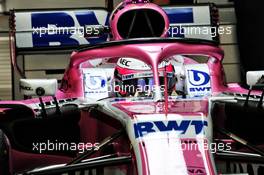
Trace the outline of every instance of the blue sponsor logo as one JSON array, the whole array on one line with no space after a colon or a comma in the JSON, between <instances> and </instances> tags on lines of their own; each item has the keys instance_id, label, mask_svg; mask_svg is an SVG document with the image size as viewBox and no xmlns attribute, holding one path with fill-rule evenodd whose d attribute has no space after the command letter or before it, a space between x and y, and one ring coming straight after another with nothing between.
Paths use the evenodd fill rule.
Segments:
<instances>
[{"instance_id":1,"label":"blue sponsor logo","mask_svg":"<svg viewBox=\"0 0 264 175\"><path fill-rule=\"evenodd\" d=\"M165 6L164 10L168 16L170 23L171 24L188 23L194 23L194 21L193 8L174 8L170 7L166 8Z\"/></svg>"},{"instance_id":2,"label":"blue sponsor logo","mask_svg":"<svg viewBox=\"0 0 264 175\"><path fill-rule=\"evenodd\" d=\"M210 80L210 78L209 74L206 73L206 72L195 70L188 70L188 76L190 84L194 86L204 86L208 84Z\"/></svg>"},{"instance_id":3,"label":"blue sponsor logo","mask_svg":"<svg viewBox=\"0 0 264 175\"><path fill-rule=\"evenodd\" d=\"M100 25L94 12L90 10L86 11L77 11L72 14L65 12L60 12L40 13L36 12L31 14L32 27L33 29L48 28L50 24L57 27L55 28L74 28L83 27L91 25ZM40 38L40 34L36 32L32 34L33 36L33 47L49 47L51 42L59 43L60 46L77 46L83 44L95 43L102 42L107 40L107 35L99 37L93 38L83 38L74 36L74 34L70 32L61 31L61 32L57 34L43 33ZM108 19L108 15L106 18L106 23L102 25L107 25Z\"/></svg>"},{"instance_id":4,"label":"blue sponsor logo","mask_svg":"<svg viewBox=\"0 0 264 175\"><path fill-rule=\"evenodd\" d=\"M138 138L138 137L142 137L147 134L149 133L162 132L175 131L179 131L182 133L180 134L185 134L187 130L191 127L193 127L195 130L195 134L197 135L203 132L205 127L209 126L207 121L195 120L183 120L181 121L170 121L166 122L162 121L146 122L135 123L134 126L135 137Z\"/></svg>"},{"instance_id":5,"label":"blue sponsor logo","mask_svg":"<svg viewBox=\"0 0 264 175\"><path fill-rule=\"evenodd\" d=\"M103 77L99 76L90 76L92 75L88 76L85 79L86 83L85 84L88 89L94 90L98 90L104 88L106 85L106 81Z\"/></svg>"},{"instance_id":6,"label":"blue sponsor logo","mask_svg":"<svg viewBox=\"0 0 264 175\"><path fill-rule=\"evenodd\" d=\"M185 37L184 34L185 32L183 27L178 26L179 24L190 23L194 23L193 9L191 8L181 8L165 7L164 10L168 16L170 23L170 29L169 27L168 33L169 37L180 37L184 38Z\"/></svg>"}]
</instances>

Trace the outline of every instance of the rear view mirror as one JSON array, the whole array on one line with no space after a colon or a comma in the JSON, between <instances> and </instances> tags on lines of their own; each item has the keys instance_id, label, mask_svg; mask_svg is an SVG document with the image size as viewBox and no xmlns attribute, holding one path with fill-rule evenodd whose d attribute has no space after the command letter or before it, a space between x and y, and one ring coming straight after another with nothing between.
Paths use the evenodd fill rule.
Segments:
<instances>
[{"instance_id":1,"label":"rear view mirror","mask_svg":"<svg viewBox=\"0 0 264 175\"><path fill-rule=\"evenodd\" d=\"M264 71L248 71L246 76L247 82L247 83L250 87L244 106L248 106L248 102L250 97L250 94L253 89L258 90L262 90L262 95L261 93L260 99L258 103L258 108L262 107L264 94Z\"/></svg>"},{"instance_id":2,"label":"rear view mirror","mask_svg":"<svg viewBox=\"0 0 264 175\"><path fill-rule=\"evenodd\" d=\"M23 95L28 96L36 96L40 97L45 96L54 96L56 93L58 85L57 84L57 80L55 79L21 79L20 82L20 91Z\"/></svg>"},{"instance_id":3,"label":"rear view mirror","mask_svg":"<svg viewBox=\"0 0 264 175\"><path fill-rule=\"evenodd\" d=\"M247 86L248 84L251 88L255 88L253 87L257 88L260 87L258 88L264 87L264 71L248 71L246 76L247 80Z\"/></svg>"}]
</instances>

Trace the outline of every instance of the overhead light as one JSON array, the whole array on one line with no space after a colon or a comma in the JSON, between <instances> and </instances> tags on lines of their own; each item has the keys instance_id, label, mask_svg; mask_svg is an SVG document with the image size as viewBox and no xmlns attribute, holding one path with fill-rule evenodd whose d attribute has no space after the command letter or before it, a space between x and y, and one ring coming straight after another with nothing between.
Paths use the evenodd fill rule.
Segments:
<instances>
[{"instance_id":1,"label":"overhead light","mask_svg":"<svg viewBox=\"0 0 264 175\"><path fill-rule=\"evenodd\" d=\"M5 10L5 2L6 4L5 0L0 0L0 13L5 12L6 8Z\"/></svg>"}]
</instances>

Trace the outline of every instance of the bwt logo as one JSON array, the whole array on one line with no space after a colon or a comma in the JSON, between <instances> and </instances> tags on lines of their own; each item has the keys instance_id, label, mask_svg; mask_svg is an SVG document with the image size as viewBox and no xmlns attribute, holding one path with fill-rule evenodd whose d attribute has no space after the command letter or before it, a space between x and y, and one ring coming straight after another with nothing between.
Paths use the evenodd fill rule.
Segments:
<instances>
[{"instance_id":1,"label":"bwt logo","mask_svg":"<svg viewBox=\"0 0 264 175\"><path fill-rule=\"evenodd\" d=\"M106 85L106 81L103 77L99 76L95 76L87 75L89 76L85 77L86 85L87 88L93 90L98 90L105 87Z\"/></svg>"},{"instance_id":2,"label":"bwt logo","mask_svg":"<svg viewBox=\"0 0 264 175\"><path fill-rule=\"evenodd\" d=\"M170 121L166 122L162 121L146 122L136 123L134 125L135 138L142 137L149 133L161 132L176 131L181 131L181 134L185 134L188 129L191 128L195 129L195 134L197 135L203 132L205 127L209 126L207 121L195 120L183 120L181 121Z\"/></svg>"},{"instance_id":3,"label":"bwt logo","mask_svg":"<svg viewBox=\"0 0 264 175\"><path fill-rule=\"evenodd\" d=\"M191 87L189 88L190 92L203 92L208 91L208 93L211 89L210 84L210 75L207 73L202 71L194 70L188 70L188 75L189 83L194 87Z\"/></svg>"},{"instance_id":4,"label":"bwt logo","mask_svg":"<svg viewBox=\"0 0 264 175\"><path fill-rule=\"evenodd\" d=\"M191 85L196 86L203 86L208 84L210 80L210 76L205 72L200 71L196 70L188 70L189 81Z\"/></svg>"}]
</instances>

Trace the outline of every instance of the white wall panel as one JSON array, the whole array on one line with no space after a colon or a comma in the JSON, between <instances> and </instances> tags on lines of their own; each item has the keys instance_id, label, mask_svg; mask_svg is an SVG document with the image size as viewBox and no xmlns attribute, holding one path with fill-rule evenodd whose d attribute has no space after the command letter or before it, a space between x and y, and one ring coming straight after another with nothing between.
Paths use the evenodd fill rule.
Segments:
<instances>
[{"instance_id":1,"label":"white wall panel","mask_svg":"<svg viewBox=\"0 0 264 175\"><path fill-rule=\"evenodd\" d=\"M231 33L230 34L226 33L221 34L220 36L220 40L221 44L237 44L236 28L236 25L219 25L222 27L231 29Z\"/></svg>"},{"instance_id":2,"label":"white wall panel","mask_svg":"<svg viewBox=\"0 0 264 175\"><path fill-rule=\"evenodd\" d=\"M7 37L0 36L0 100L10 100L12 97L12 85L11 70L11 66L9 52L9 47L8 42L9 44L9 38Z\"/></svg>"},{"instance_id":3,"label":"white wall panel","mask_svg":"<svg viewBox=\"0 0 264 175\"><path fill-rule=\"evenodd\" d=\"M220 7L219 9L220 23L223 24L232 24L236 23L236 19L235 10L233 7Z\"/></svg>"},{"instance_id":4,"label":"white wall panel","mask_svg":"<svg viewBox=\"0 0 264 175\"><path fill-rule=\"evenodd\" d=\"M237 45L233 45L229 44L231 45L223 45L220 47L224 50L225 54L225 57L223 61L224 64L230 64L230 63L234 64L238 64L240 63L239 58L239 54L238 47Z\"/></svg>"},{"instance_id":5,"label":"white wall panel","mask_svg":"<svg viewBox=\"0 0 264 175\"><path fill-rule=\"evenodd\" d=\"M240 71L237 70L240 70L240 65L238 64L224 64L224 68L226 75L227 82L239 82L237 81L241 79L240 75Z\"/></svg>"},{"instance_id":6,"label":"white wall panel","mask_svg":"<svg viewBox=\"0 0 264 175\"><path fill-rule=\"evenodd\" d=\"M26 71L25 73L27 78L36 79L43 78L52 79L56 78L55 79L61 80L63 76L63 74L55 74L47 75L45 71Z\"/></svg>"},{"instance_id":7,"label":"white wall panel","mask_svg":"<svg viewBox=\"0 0 264 175\"><path fill-rule=\"evenodd\" d=\"M239 52L237 43L236 22L236 18L235 11L232 5L234 3L232 3L227 0L220 0L222 1L216 0L210 0L210 2L213 2L219 6L218 11L219 9L220 26L227 28L227 27L231 27L231 34L224 34L220 35L220 40L221 44L220 47L224 50L225 54L225 57L223 61L224 68L226 73L227 81L228 82L239 82L241 81L240 72L240 67ZM203 0L198 0L201 1L205 1Z\"/></svg>"},{"instance_id":8,"label":"white wall panel","mask_svg":"<svg viewBox=\"0 0 264 175\"><path fill-rule=\"evenodd\" d=\"M197 0L197 2L202 3L207 3L209 2L214 3L220 5L232 4L234 3L230 2L230 0Z\"/></svg>"},{"instance_id":9,"label":"white wall panel","mask_svg":"<svg viewBox=\"0 0 264 175\"><path fill-rule=\"evenodd\" d=\"M63 55L29 55L25 56L25 71L36 70L38 70L43 69L41 70L50 69L65 69L66 67L69 63L70 58L70 54L68 54Z\"/></svg>"}]
</instances>

